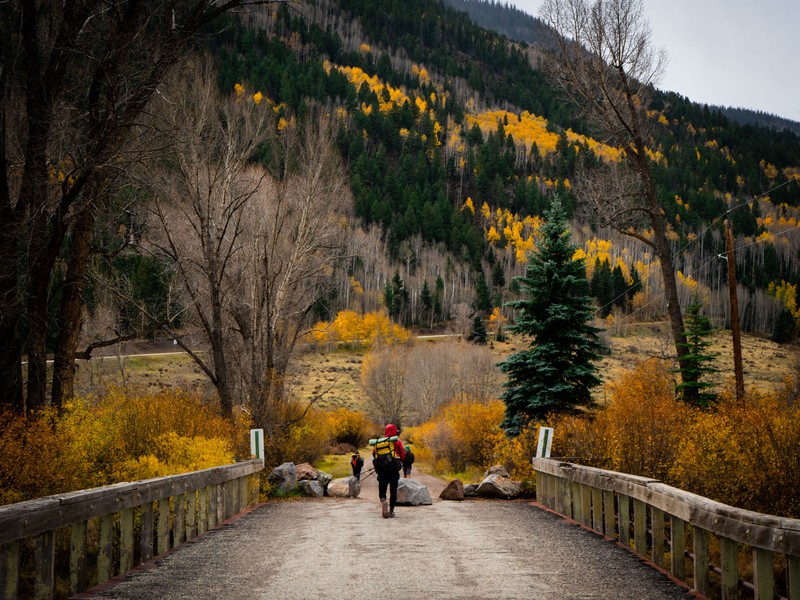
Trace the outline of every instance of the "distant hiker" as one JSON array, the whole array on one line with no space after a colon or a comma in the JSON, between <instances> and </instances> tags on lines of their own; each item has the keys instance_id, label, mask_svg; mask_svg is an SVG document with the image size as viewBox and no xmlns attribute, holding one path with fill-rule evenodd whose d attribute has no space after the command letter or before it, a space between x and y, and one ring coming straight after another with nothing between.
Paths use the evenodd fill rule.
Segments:
<instances>
[{"instance_id":1,"label":"distant hiker","mask_svg":"<svg viewBox=\"0 0 800 600\"><path fill-rule=\"evenodd\" d=\"M353 475L357 480L360 480L360 474L363 467L364 461L357 450L352 456L351 460L351 464Z\"/></svg>"},{"instance_id":2,"label":"distant hiker","mask_svg":"<svg viewBox=\"0 0 800 600\"><path fill-rule=\"evenodd\" d=\"M402 460L403 474L404 478L409 478L411 475L412 467L415 458L410 445L406 447L405 457Z\"/></svg>"},{"instance_id":3,"label":"distant hiker","mask_svg":"<svg viewBox=\"0 0 800 600\"><path fill-rule=\"evenodd\" d=\"M402 441L397 437L398 433L396 426L390 423L385 426L385 437L369 441L373 447L373 462L379 485L379 499L381 503L383 518L395 517L394 510L396 504L397 488L399 480L399 473L402 466L402 460L406 454ZM387 486L389 490L389 501L387 504Z\"/></svg>"}]
</instances>

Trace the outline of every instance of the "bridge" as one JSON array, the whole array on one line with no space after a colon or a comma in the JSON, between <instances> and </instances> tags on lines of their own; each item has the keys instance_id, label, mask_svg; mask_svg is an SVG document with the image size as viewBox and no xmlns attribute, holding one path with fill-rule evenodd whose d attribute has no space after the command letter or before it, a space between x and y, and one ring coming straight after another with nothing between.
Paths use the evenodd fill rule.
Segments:
<instances>
[{"instance_id":1,"label":"bridge","mask_svg":"<svg viewBox=\"0 0 800 600\"><path fill-rule=\"evenodd\" d=\"M52 597L141 599L200 598L373 598L377 597L670 599L704 597L800 600L800 521L759 514L723 505L649 479L586 467L553 459L534 459L537 481L537 501L435 501L432 506L397 508L397 519L380 518L373 479L365 481L360 498L257 503L257 478L264 465L258 460L181 475L66 494L0 507L0 599ZM415 475L434 491L444 483L425 474ZM55 572L69 573L69 582L60 587Z\"/></svg>"}]
</instances>

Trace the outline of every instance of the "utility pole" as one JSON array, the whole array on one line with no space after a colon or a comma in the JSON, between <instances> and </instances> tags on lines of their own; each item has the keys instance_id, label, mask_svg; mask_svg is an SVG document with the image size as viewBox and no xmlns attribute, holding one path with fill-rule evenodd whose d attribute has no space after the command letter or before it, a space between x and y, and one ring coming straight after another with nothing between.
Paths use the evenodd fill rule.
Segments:
<instances>
[{"instance_id":1,"label":"utility pole","mask_svg":"<svg viewBox=\"0 0 800 600\"><path fill-rule=\"evenodd\" d=\"M731 322L735 379L735 390L737 403L743 403L745 391L743 372L739 314L738 303L733 236L729 219L725 219L725 228L726 253L728 273L728 283L730 298Z\"/></svg>"}]
</instances>

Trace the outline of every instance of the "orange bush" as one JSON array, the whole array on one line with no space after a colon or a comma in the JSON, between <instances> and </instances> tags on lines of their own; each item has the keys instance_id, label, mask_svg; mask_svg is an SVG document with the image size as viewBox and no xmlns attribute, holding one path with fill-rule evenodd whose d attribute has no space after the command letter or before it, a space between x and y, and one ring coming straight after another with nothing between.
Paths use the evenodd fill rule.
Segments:
<instances>
[{"instance_id":1,"label":"orange bush","mask_svg":"<svg viewBox=\"0 0 800 600\"><path fill-rule=\"evenodd\" d=\"M370 423L366 416L363 412L350 409L344 407L340 407L326 412L326 428L333 443L339 443L350 444L356 448L360 448L366 444L368 439L369 431L375 427Z\"/></svg>"},{"instance_id":2,"label":"orange bush","mask_svg":"<svg viewBox=\"0 0 800 600\"><path fill-rule=\"evenodd\" d=\"M484 468L494 463L499 457L498 449L505 437L500 425L504 412L504 403L499 400L493 400L486 403L466 400L457 400L441 408L432 421L432 426L415 428L414 441L429 449L434 459L443 462L439 466L441 470L460 472L469 467Z\"/></svg>"},{"instance_id":3,"label":"orange bush","mask_svg":"<svg viewBox=\"0 0 800 600\"><path fill-rule=\"evenodd\" d=\"M673 485L722 502L760 512L797 518L800 514L800 496L790 493L775 493L775 490L800 490L800 406L796 401L786 402L786 395L772 393L764 394L749 389L745 402L741 405L736 403L730 392L725 392L715 413L700 413L690 427L670 475Z\"/></svg>"},{"instance_id":4,"label":"orange bush","mask_svg":"<svg viewBox=\"0 0 800 600\"><path fill-rule=\"evenodd\" d=\"M65 404L63 414L59 417L54 410L42 410L29 420L5 412L0 417L0 503L16 502L42 496L117 482L190 471L232 462L235 456L243 456L249 453L246 419L239 419L233 424L219 415L213 408L187 393L168 391L147 395L130 394L117 390L98 400L77 399Z\"/></svg>"},{"instance_id":5,"label":"orange bush","mask_svg":"<svg viewBox=\"0 0 800 600\"><path fill-rule=\"evenodd\" d=\"M666 479L679 451L692 410L674 397L674 385L668 364L654 359L643 362L635 369L622 375L617 381L608 385L610 400L607 406L597 412L592 419L565 417L555 421L556 430L554 440L553 455L572 458L581 463L608 469L662 479Z\"/></svg>"}]
</instances>

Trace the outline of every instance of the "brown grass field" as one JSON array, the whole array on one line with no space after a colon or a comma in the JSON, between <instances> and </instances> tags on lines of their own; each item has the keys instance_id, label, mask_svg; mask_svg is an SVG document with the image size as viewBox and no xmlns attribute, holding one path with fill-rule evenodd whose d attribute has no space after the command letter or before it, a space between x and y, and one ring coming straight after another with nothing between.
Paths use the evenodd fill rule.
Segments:
<instances>
[{"instance_id":1,"label":"brown grass field","mask_svg":"<svg viewBox=\"0 0 800 600\"><path fill-rule=\"evenodd\" d=\"M78 392L82 394L102 393L103 389L112 386L151 391L176 386L202 393L210 393L213 389L204 374L187 354L171 353L161 354L102 357L79 365ZM288 381L289 388L299 400L316 399L319 407L336 407L363 408L364 402L360 385L361 362L366 351L340 349L328 353L308 352L300 356ZM605 382L612 381L623 372L631 369L638 363L651 357L668 357L674 350L663 330L663 324L642 324L628 327L623 336L603 335L612 352L602 357L598 367ZM800 369L800 345L779 345L763 337L744 335L742 339L745 384L765 391L779 387L786 376ZM733 375L732 341L730 331L716 331L711 338L713 344L711 351L719 353L715 366L721 371L713 378L720 386L732 385ZM499 361L526 346L521 338L510 338L505 343L490 342L489 346ZM155 351L171 351L171 346L157 345ZM124 348L122 352L137 352L143 349L139 347Z\"/></svg>"}]
</instances>

